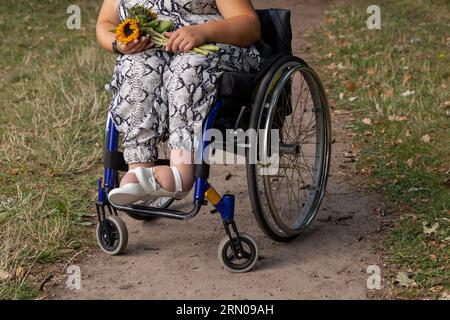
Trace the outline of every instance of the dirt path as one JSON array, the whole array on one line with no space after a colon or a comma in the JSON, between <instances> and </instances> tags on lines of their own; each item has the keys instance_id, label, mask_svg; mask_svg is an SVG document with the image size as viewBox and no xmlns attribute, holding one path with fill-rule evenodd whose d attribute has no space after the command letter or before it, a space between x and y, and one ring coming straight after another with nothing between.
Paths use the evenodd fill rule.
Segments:
<instances>
[{"instance_id":1,"label":"dirt path","mask_svg":"<svg viewBox=\"0 0 450 320\"><path fill-rule=\"evenodd\" d=\"M212 168L212 183L219 191L233 190L237 196L237 223L241 230L254 236L260 248L261 260L254 271L246 274L231 274L221 269L217 259L217 247L224 235L219 216L209 214L210 207L204 208L196 219L186 222L159 220L148 223L137 222L125 217L130 236L127 254L117 257L109 257L96 250L84 261L79 262L82 274L82 290L70 291L61 287L53 289L52 297L67 299L152 299L156 298L167 299L262 299L266 298L281 299L297 299L336 298L365 299L366 295L367 266L378 262L377 254L373 250L373 242L380 223L372 211L380 205L376 197L364 194L348 183L349 175L342 153L351 149L346 143L349 139L343 128L343 116L333 115L334 138L332 168L328 191L317 220L305 234L290 244L282 244L271 241L259 230L252 214L245 181L245 167L217 166ZM296 53L304 57L307 53L305 44L301 42L304 31L321 23L324 10L330 1L304 0L290 0L276 1L260 0L254 2L257 7L285 7L291 9L295 41L294 46ZM233 173L231 179L225 180L225 175L229 172Z\"/></svg>"}]
</instances>

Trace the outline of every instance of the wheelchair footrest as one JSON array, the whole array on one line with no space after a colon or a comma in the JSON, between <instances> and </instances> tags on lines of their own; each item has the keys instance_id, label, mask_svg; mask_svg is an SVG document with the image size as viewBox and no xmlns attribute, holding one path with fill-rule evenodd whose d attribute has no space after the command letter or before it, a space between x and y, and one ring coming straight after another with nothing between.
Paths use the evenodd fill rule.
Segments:
<instances>
[{"instance_id":1,"label":"wheelchair footrest","mask_svg":"<svg viewBox=\"0 0 450 320\"><path fill-rule=\"evenodd\" d=\"M158 217L160 217L178 220L189 220L196 216L200 210L202 204L198 203L195 203L191 211L187 212L176 210L163 208L153 207L138 205L120 206L109 203L114 209L128 213Z\"/></svg>"}]
</instances>

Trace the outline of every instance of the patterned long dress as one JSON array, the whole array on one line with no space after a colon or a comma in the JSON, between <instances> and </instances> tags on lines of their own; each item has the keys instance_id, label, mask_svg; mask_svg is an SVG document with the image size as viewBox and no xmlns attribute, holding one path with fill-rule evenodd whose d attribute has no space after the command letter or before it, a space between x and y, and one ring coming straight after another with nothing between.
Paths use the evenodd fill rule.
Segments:
<instances>
[{"instance_id":1,"label":"patterned long dress","mask_svg":"<svg viewBox=\"0 0 450 320\"><path fill-rule=\"evenodd\" d=\"M123 134L124 158L127 163L152 162L158 158L157 144L168 139L169 149L180 149L194 151L203 120L208 110L217 98L218 85L222 72L257 72L260 62L260 55L254 46L244 48L226 44L217 44L220 48L219 52L205 56L195 53L186 52L173 54L161 49L153 48L136 54L124 55L117 58L113 76L106 89L113 95L109 110L117 130ZM223 19L218 10L214 0L119 0L119 15L122 22L127 16L127 9L137 4L144 5L157 13L159 19L169 19L175 22L175 30L184 26L204 23L211 21Z\"/></svg>"}]
</instances>

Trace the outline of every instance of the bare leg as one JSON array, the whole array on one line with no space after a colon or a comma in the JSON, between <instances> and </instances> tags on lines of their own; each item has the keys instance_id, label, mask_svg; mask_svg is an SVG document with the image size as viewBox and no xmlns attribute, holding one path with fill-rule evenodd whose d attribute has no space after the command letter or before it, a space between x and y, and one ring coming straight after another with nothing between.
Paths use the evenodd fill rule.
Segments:
<instances>
[{"instance_id":1,"label":"bare leg","mask_svg":"<svg viewBox=\"0 0 450 320\"><path fill-rule=\"evenodd\" d=\"M194 181L194 177L193 152L182 150L171 150L170 158L172 167L177 167L181 175L182 181L183 191L188 191L192 188ZM130 170L139 167L146 167L144 168L154 167L154 173L156 179L162 188L170 192L175 192L175 180L171 168L168 166L155 166L154 163L132 163L128 165ZM129 183L139 183L134 173L127 173L122 179L119 186L121 187Z\"/></svg>"},{"instance_id":2,"label":"bare leg","mask_svg":"<svg viewBox=\"0 0 450 320\"><path fill-rule=\"evenodd\" d=\"M183 191L189 191L192 187L194 183L194 166L193 161L194 153L184 150L171 150L170 160L172 167L176 167L179 171L181 175L182 181ZM154 169L155 178L161 186L164 189L171 192L175 192L175 180L172 171L169 166L156 166Z\"/></svg>"}]
</instances>

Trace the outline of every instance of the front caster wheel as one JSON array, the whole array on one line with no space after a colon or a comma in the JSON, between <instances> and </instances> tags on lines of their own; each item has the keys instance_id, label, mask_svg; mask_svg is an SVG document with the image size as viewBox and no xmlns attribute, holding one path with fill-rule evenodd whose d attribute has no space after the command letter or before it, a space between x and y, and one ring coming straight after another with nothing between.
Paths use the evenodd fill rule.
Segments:
<instances>
[{"instance_id":1,"label":"front caster wheel","mask_svg":"<svg viewBox=\"0 0 450 320\"><path fill-rule=\"evenodd\" d=\"M223 239L220 244L218 248L218 257L220 262L227 271L234 273L244 273L250 271L255 265L258 259L258 248L256 242L253 238L248 235L244 233L240 233L240 238L242 245L243 251L241 257L237 257L233 249L233 245L230 240L228 236ZM237 237L233 237L233 241L237 241Z\"/></svg>"},{"instance_id":2,"label":"front caster wheel","mask_svg":"<svg viewBox=\"0 0 450 320\"><path fill-rule=\"evenodd\" d=\"M96 235L97 241L101 249L106 253L110 255L119 255L126 249L128 241L128 232L126 227L123 221L117 216L107 216L105 220L98 224L96 230Z\"/></svg>"}]
</instances>

